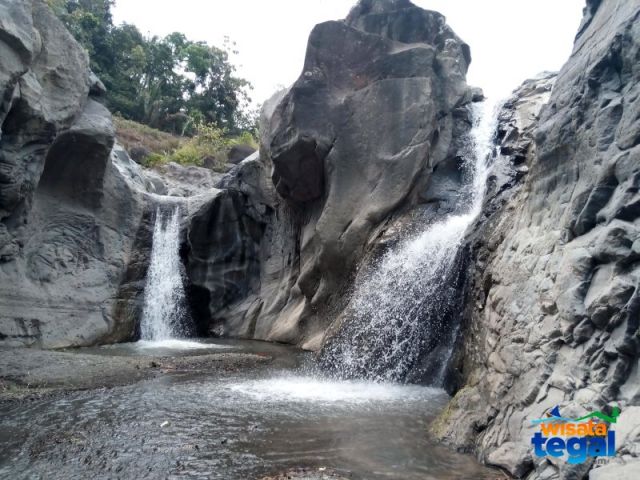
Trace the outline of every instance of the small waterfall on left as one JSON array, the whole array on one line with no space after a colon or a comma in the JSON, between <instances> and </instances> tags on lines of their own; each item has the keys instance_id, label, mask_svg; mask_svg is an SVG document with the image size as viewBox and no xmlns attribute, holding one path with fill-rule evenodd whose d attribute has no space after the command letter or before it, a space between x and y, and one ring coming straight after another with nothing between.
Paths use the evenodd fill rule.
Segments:
<instances>
[{"instance_id":1,"label":"small waterfall on left","mask_svg":"<svg viewBox=\"0 0 640 480\"><path fill-rule=\"evenodd\" d=\"M150 262L145 284L144 303L141 325L141 341L160 341L187 337L193 330L192 322L187 309L182 273L182 266L179 255L180 239L180 227L181 209L179 204L157 206L152 242Z\"/></svg>"}]
</instances>

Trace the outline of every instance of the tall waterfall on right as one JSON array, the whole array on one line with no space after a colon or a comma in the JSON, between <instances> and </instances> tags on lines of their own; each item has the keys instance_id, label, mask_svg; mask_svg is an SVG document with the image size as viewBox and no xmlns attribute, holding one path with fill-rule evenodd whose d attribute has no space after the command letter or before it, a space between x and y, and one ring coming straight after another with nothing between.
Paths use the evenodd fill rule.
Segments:
<instances>
[{"instance_id":1,"label":"tall waterfall on right","mask_svg":"<svg viewBox=\"0 0 640 480\"><path fill-rule=\"evenodd\" d=\"M460 192L458 211L427 227L424 231L403 241L385 253L368 272L356 287L338 332L324 347L319 358L320 366L331 375L341 378L362 378L378 381L404 381L426 351L432 351L428 358L432 381L436 385L442 384L445 369L450 358L458 326L447 324L447 319L458 305L459 251L467 229L481 211L488 171L487 160L492 149L497 116L492 104L485 102L471 106L474 124L468 135L464 157L465 174L472 176L467 183L467 191Z\"/></svg>"}]
</instances>

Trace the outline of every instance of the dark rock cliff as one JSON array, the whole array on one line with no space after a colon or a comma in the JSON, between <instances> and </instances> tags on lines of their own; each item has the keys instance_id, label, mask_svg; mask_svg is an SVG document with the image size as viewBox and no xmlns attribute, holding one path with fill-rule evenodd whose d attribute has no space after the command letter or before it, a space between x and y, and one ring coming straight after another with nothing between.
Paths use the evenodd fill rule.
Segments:
<instances>
[{"instance_id":1,"label":"dark rock cliff","mask_svg":"<svg viewBox=\"0 0 640 480\"><path fill-rule=\"evenodd\" d=\"M155 200L151 193L176 191L178 195L200 193L213 183L205 169L183 169L177 166L162 179L147 176L114 141L115 133L110 114L99 102L104 87L90 71L87 54L41 0L0 0L0 342L7 345L31 345L47 347L63 347L128 340L134 337L141 306L141 297L149 252Z\"/></svg>"},{"instance_id":2,"label":"dark rock cliff","mask_svg":"<svg viewBox=\"0 0 640 480\"><path fill-rule=\"evenodd\" d=\"M114 142L114 130L109 112L92 97L101 90L92 86L98 81L90 73L86 54L47 7L40 1L4 1L0 2L0 126L0 338L7 344L33 344L47 346L83 345L107 338L117 330L112 308L118 288L120 273L127 262L140 214L140 203L112 164L111 153Z\"/></svg>"},{"instance_id":3,"label":"dark rock cliff","mask_svg":"<svg viewBox=\"0 0 640 480\"><path fill-rule=\"evenodd\" d=\"M277 95L264 109L261 156L243 161L220 186L230 191L205 206L190 229L188 268L192 291L209 306L199 314L212 319L212 328L219 333L295 343L314 349L319 347L326 330L344 304L354 274L364 256L390 222L418 205L434 214L445 211L460 182L447 172L455 172L459 161L457 142L470 125L466 105L481 94L466 87L465 76L470 60L469 47L454 34L440 14L418 8L408 1L362 1L354 8L346 20L321 23L310 34L303 73L290 89ZM215 243L199 242L197 232L217 229L230 224L232 229ZM435 185L451 176L450 190L436 190Z\"/></svg>"},{"instance_id":4,"label":"dark rock cliff","mask_svg":"<svg viewBox=\"0 0 640 480\"><path fill-rule=\"evenodd\" d=\"M556 405L569 417L619 404L623 412L618 422L618 455L605 466L599 466L588 473L589 478L635 478L640 471L638 417L640 412L638 372L640 315L638 245L640 241L638 195L640 169L640 1L606 0L588 3L572 56L557 77L551 96L535 120L536 92L547 80L525 83L503 110L498 148L510 158L497 158L498 170L509 174L493 178L505 187L490 195L480 227L468 245L473 257L461 360L462 386L433 430L443 439L457 446L476 451L483 460L502 467L515 476L530 478L585 478L593 460L575 466L551 457L532 457L530 421Z\"/></svg>"}]
</instances>

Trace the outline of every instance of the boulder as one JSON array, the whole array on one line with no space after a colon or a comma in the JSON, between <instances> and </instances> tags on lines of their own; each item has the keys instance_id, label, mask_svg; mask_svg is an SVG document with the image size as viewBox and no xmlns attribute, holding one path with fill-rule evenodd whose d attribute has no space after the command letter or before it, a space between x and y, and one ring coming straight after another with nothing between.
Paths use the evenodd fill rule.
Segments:
<instances>
[{"instance_id":1,"label":"boulder","mask_svg":"<svg viewBox=\"0 0 640 480\"><path fill-rule=\"evenodd\" d=\"M213 156L206 156L203 160L203 167L205 168L212 169L216 168L219 164L219 163L218 159Z\"/></svg>"},{"instance_id":2,"label":"boulder","mask_svg":"<svg viewBox=\"0 0 640 480\"><path fill-rule=\"evenodd\" d=\"M0 159L0 220L6 228L8 242L20 247L24 241L21 228L33 199L33 193L43 169L47 149L58 133L70 127L76 117L83 111L89 92L89 75L87 55L48 8L40 1L15 2L8 0L1 0L0 5L3 19L0 28L0 67L0 93L3 99L0 109L1 132Z\"/></svg>"},{"instance_id":3,"label":"boulder","mask_svg":"<svg viewBox=\"0 0 640 480\"><path fill-rule=\"evenodd\" d=\"M191 165L181 165L174 162L170 162L166 164L162 164L150 169L144 169L145 176L157 185L164 185L156 189L163 194L171 196L183 197L187 197L200 194L206 194L213 193L214 187L223 175L212 171L208 168Z\"/></svg>"},{"instance_id":4,"label":"boulder","mask_svg":"<svg viewBox=\"0 0 640 480\"><path fill-rule=\"evenodd\" d=\"M151 154L150 150L143 146L134 146L129 149L129 154L132 160L139 164L143 164L145 159Z\"/></svg>"},{"instance_id":5,"label":"boulder","mask_svg":"<svg viewBox=\"0 0 640 480\"><path fill-rule=\"evenodd\" d=\"M227 189L243 189L233 205L240 218L250 210L258 213L262 232L251 252L260 255L249 288L234 288L223 304L217 303L201 314L213 319L217 331L227 334L294 343L317 350L330 323L338 316L355 273L367 253L375 247L380 232L414 208L434 213L456 194L455 187L436 199L429 195L435 170L453 172L459 161L457 138L471 126L467 106L478 92L466 86L465 74L470 61L469 48L446 24L443 15L421 9L406 1L360 1L345 20L321 23L310 34L303 72L290 89L278 93L263 109L260 160L246 160L228 173ZM205 287L210 299L230 275L210 270ZM209 225L224 221L220 208L210 207ZM217 252L218 248L212 241L207 248ZM260 305L260 314L255 318L256 305Z\"/></svg>"},{"instance_id":6,"label":"boulder","mask_svg":"<svg viewBox=\"0 0 640 480\"><path fill-rule=\"evenodd\" d=\"M636 460L628 463L607 465L593 469L589 473L588 480L636 480L640 475L640 461Z\"/></svg>"},{"instance_id":7,"label":"boulder","mask_svg":"<svg viewBox=\"0 0 640 480\"><path fill-rule=\"evenodd\" d=\"M511 442L506 442L493 452L487 458L487 464L497 466L507 471L511 475L516 478L523 478L533 467L533 463L531 453L531 449L527 446L518 444Z\"/></svg>"},{"instance_id":8,"label":"boulder","mask_svg":"<svg viewBox=\"0 0 640 480\"><path fill-rule=\"evenodd\" d=\"M235 145L230 148L227 156L229 164L237 164L254 153L256 149L249 145L243 144L238 144L240 145Z\"/></svg>"},{"instance_id":9,"label":"boulder","mask_svg":"<svg viewBox=\"0 0 640 480\"><path fill-rule=\"evenodd\" d=\"M130 260L147 201L144 196L147 181L121 148L114 146L114 129L110 113L93 98L103 93L103 85L90 71L86 53L41 0L12 1L0 0L0 132L0 329L0 343L7 345L29 345L47 347L67 347L131 339L135 329L135 317L126 315L129 299L121 294L121 283Z\"/></svg>"}]
</instances>

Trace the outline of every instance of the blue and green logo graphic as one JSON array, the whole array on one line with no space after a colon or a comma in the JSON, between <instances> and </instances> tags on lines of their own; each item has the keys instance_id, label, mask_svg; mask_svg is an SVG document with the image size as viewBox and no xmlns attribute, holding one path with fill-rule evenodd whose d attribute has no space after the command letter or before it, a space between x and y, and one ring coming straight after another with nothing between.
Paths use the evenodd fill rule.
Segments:
<instances>
[{"instance_id":1,"label":"blue and green logo graphic","mask_svg":"<svg viewBox=\"0 0 640 480\"><path fill-rule=\"evenodd\" d=\"M531 441L536 455L540 457L548 456L555 457L563 457L566 453L568 463L575 464L583 463L590 457L614 457L616 452L615 439L615 432L611 427L616 423L621 411L617 406L613 408L611 414L607 415L601 411L596 411L575 419L566 418L561 415L559 405L547 412L543 418L530 421L540 429L532 436Z\"/></svg>"}]
</instances>

